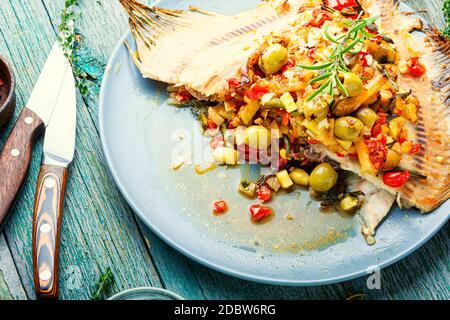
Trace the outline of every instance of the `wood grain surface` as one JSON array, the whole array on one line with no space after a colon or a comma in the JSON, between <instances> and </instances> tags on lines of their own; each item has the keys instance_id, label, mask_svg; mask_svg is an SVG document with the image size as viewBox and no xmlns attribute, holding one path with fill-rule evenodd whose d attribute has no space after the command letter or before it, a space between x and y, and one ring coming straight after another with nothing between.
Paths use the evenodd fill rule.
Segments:
<instances>
[{"instance_id":1,"label":"wood grain surface","mask_svg":"<svg viewBox=\"0 0 450 320\"><path fill-rule=\"evenodd\" d=\"M366 285L367 277L335 285L303 288L262 285L229 277L204 267L183 256L162 242L137 220L115 186L108 172L101 150L98 132L98 110L97 93L94 88L90 97L78 97L77 151L68 185L61 238L61 249L60 298L65 299L89 299L99 276L107 267L111 267L115 276L115 283L108 296L127 288L152 285L166 288L191 299L344 299L355 293L364 293L367 299L450 299L449 241L450 227L446 226L431 240L414 254L381 272L381 290L369 290ZM9 59L15 72L20 75L17 80L18 105L24 105L56 37L63 0L4 0L0 8L0 53ZM0 299L4 296L23 299L23 294L12 294L23 287L28 298L34 298L31 246L32 213L35 184L40 164L40 151L33 153L30 173L25 183L22 195L5 230L6 241L2 244L0 236L0 253L8 252L15 264L3 263L0 255ZM112 0L80 0L81 18L79 22L79 29L86 47L85 69L94 74L105 64L120 38L128 29L125 15L118 1ZM445 23L441 12L442 0L410 0L406 2L416 9L428 9L427 19L439 27L443 27ZM6 269L9 274L17 274L16 280L1 281ZM1 147L8 129L0 134Z\"/></svg>"}]
</instances>

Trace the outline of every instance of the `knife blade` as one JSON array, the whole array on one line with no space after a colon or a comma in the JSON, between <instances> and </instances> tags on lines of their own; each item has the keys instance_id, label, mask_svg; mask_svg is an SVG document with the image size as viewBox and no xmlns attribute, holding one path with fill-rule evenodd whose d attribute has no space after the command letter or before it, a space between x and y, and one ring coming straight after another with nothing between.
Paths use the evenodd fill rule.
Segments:
<instances>
[{"instance_id":1,"label":"knife blade","mask_svg":"<svg viewBox=\"0 0 450 320\"><path fill-rule=\"evenodd\" d=\"M67 72L64 79L62 88L49 124L45 132L43 154L43 162L37 179L34 209L33 230L33 258L35 290L38 298L58 298L59 245L60 233L66 186L68 180L69 166L74 157L76 129L76 103L75 82L72 72Z\"/></svg>"},{"instance_id":2,"label":"knife blade","mask_svg":"<svg viewBox=\"0 0 450 320\"><path fill-rule=\"evenodd\" d=\"M58 44L54 44L30 97L9 136L0 155L0 231L2 230L8 217L12 207L23 185L30 165L32 149L36 139L43 130L48 124L53 113L54 108L60 93L64 77L68 70L70 64Z\"/></svg>"}]
</instances>

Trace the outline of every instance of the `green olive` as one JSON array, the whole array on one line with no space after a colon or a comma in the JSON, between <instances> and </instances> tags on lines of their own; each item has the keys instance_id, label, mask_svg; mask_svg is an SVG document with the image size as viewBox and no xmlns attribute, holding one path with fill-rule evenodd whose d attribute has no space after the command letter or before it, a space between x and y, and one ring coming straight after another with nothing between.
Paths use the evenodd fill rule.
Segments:
<instances>
[{"instance_id":1,"label":"green olive","mask_svg":"<svg viewBox=\"0 0 450 320\"><path fill-rule=\"evenodd\" d=\"M319 192L326 192L332 189L335 185L337 181L338 177L338 173L334 169L329 163L322 163L315 168L311 173L309 179L309 184L314 191Z\"/></svg>"},{"instance_id":2,"label":"green olive","mask_svg":"<svg viewBox=\"0 0 450 320\"><path fill-rule=\"evenodd\" d=\"M344 74L344 82L343 84L348 93L349 97L355 97L361 95L361 94L363 90L363 83L360 77L353 73L349 72Z\"/></svg>"},{"instance_id":3,"label":"green olive","mask_svg":"<svg viewBox=\"0 0 450 320\"><path fill-rule=\"evenodd\" d=\"M326 118L329 112L329 106L327 102L323 100L321 100L317 102L310 102L304 105L304 114L307 119L320 121Z\"/></svg>"},{"instance_id":4,"label":"green olive","mask_svg":"<svg viewBox=\"0 0 450 320\"><path fill-rule=\"evenodd\" d=\"M378 118L378 116L375 111L367 107L363 107L365 108L360 108L356 113L356 118L357 118L363 122L365 126L371 129L376 122Z\"/></svg>"},{"instance_id":5,"label":"green olive","mask_svg":"<svg viewBox=\"0 0 450 320\"><path fill-rule=\"evenodd\" d=\"M273 74L277 72L287 63L288 59L288 50L280 44L273 44L266 48L261 55L259 59L259 66L263 72L267 75Z\"/></svg>"},{"instance_id":6,"label":"green olive","mask_svg":"<svg viewBox=\"0 0 450 320\"><path fill-rule=\"evenodd\" d=\"M387 44L380 44L377 49L373 54L373 58L381 64L384 64L395 63L397 59L397 51L391 45Z\"/></svg>"},{"instance_id":7,"label":"green olive","mask_svg":"<svg viewBox=\"0 0 450 320\"><path fill-rule=\"evenodd\" d=\"M351 195L347 195L347 196L340 200L339 207L343 212L351 214L353 213L359 208L360 204L359 199L356 197Z\"/></svg>"},{"instance_id":8,"label":"green olive","mask_svg":"<svg viewBox=\"0 0 450 320\"><path fill-rule=\"evenodd\" d=\"M352 141L352 142L356 141L359 137L361 133L364 128L364 124L359 119L349 116L338 118L335 122L334 131L334 135L339 139L347 141Z\"/></svg>"},{"instance_id":9,"label":"green olive","mask_svg":"<svg viewBox=\"0 0 450 320\"><path fill-rule=\"evenodd\" d=\"M309 177L308 173L301 169L295 169L290 173L290 177L295 184L303 186L308 186L309 184Z\"/></svg>"}]
</instances>

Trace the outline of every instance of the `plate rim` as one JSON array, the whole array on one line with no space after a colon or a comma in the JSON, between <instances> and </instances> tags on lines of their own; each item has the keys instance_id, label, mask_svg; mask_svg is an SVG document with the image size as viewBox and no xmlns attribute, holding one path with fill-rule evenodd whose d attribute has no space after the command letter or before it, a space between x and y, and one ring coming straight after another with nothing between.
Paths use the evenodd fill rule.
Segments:
<instances>
[{"instance_id":1,"label":"plate rim","mask_svg":"<svg viewBox=\"0 0 450 320\"><path fill-rule=\"evenodd\" d=\"M185 256L209 268L227 275L244 280L273 285L292 286L318 286L334 284L359 278L368 275L367 271L367 267L349 274L313 280L291 280L279 278L258 276L253 274L240 271L232 268L224 267L219 264L209 261L207 257L201 257L191 252L181 244L176 243L168 237L150 222L139 209L121 181L113 162L110 150L106 141L105 114L106 114L105 99L107 93L105 87L110 78L111 74L106 72L101 84L99 96L99 131L102 148L106 163L110 173L119 190L137 217L155 234L168 245ZM413 253L420 248L439 232L450 218L449 214L446 219L442 219L432 230L417 241L397 254L386 260L377 264L380 270L385 268L405 258ZM131 36L131 32L127 31L120 39L113 51L104 70L113 70L113 65L125 41Z\"/></svg>"}]
</instances>

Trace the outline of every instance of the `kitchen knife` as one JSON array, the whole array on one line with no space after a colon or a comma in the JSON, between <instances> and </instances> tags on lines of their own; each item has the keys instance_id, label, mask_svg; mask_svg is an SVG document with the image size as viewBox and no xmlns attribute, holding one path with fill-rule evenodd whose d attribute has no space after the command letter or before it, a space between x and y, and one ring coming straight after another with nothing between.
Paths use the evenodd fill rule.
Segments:
<instances>
[{"instance_id":1,"label":"kitchen knife","mask_svg":"<svg viewBox=\"0 0 450 320\"><path fill-rule=\"evenodd\" d=\"M35 288L38 298L57 298L58 294L59 240L66 185L68 178L69 166L73 159L75 148L76 120L76 103L75 82L72 72L67 72L52 116L45 133L43 152L43 162L38 176L34 208L33 231L33 255Z\"/></svg>"},{"instance_id":2,"label":"kitchen knife","mask_svg":"<svg viewBox=\"0 0 450 320\"><path fill-rule=\"evenodd\" d=\"M52 115L66 72L70 72L69 68L69 64L58 44L55 44L52 49L36 84L28 101L9 136L0 155L0 232L4 226L11 208L21 189L28 171L31 159L32 148L36 138L48 124Z\"/></svg>"}]
</instances>

